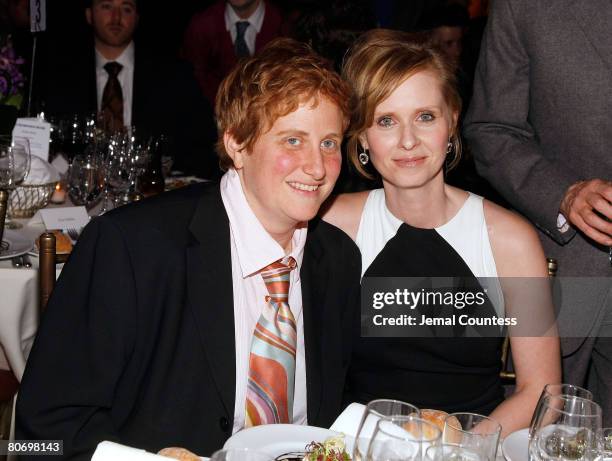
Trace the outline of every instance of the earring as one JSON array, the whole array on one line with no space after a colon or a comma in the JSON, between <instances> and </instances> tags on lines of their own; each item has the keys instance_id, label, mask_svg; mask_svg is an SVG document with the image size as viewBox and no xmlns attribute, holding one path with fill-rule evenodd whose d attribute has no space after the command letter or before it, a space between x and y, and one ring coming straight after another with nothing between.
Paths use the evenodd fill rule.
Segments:
<instances>
[{"instance_id":1,"label":"earring","mask_svg":"<svg viewBox=\"0 0 612 461\"><path fill-rule=\"evenodd\" d=\"M369 160L368 149L365 149L364 151L359 154L358 158L360 163L364 166L368 164Z\"/></svg>"},{"instance_id":2,"label":"earring","mask_svg":"<svg viewBox=\"0 0 612 461\"><path fill-rule=\"evenodd\" d=\"M447 147L446 154L449 154L453 149L453 143L449 140L448 144L447 142Z\"/></svg>"}]
</instances>

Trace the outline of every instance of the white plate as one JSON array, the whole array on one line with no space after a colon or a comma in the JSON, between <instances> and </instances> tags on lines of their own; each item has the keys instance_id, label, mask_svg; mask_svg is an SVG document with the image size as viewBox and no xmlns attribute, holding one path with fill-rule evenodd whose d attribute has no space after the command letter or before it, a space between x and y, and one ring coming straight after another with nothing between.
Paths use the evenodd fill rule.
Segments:
<instances>
[{"instance_id":1,"label":"white plate","mask_svg":"<svg viewBox=\"0 0 612 461\"><path fill-rule=\"evenodd\" d=\"M2 245L0 249L0 260L22 255L30 251L34 245L33 241L19 232L15 230L5 228L3 237L2 238ZM9 248L5 248L7 243Z\"/></svg>"},{"instance_id":2,"label":"white plate","mask_svg":"<svg viewBox=\"0 0 612 461\"><path fill-rule=\"evenodd\" d=\"M339 433L327 429L311 426L307 426L283 424L272 424L270 425L263 425L245 429L235 434L226 441L224 448L251 448L259 450L268 454L274 457L290 452L303 452L308 444L314 441L319 442L324 442L327 438L339 435ZM345 436L346 451L351 454L353 445L353 437Z\"/></svg>"},{"instance_id":3,"label":"white plate","mask_svg":"<svg viewBox=\"0 0 612 461\"><path fill-rule=\"evenodd\" d=\"M528 435L529 429L522 429L508 435L505 439L502 445L502 450L505 457L508 461L528 461Z\"/></svg>"}]
</instances>

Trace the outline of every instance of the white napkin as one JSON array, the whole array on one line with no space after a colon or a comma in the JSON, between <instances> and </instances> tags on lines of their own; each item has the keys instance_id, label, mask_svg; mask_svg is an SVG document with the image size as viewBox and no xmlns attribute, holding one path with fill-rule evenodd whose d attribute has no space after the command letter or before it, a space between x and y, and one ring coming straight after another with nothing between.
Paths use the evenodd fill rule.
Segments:
<instances>
[{"instance_id":1,"label":"white napkin","mask_svg":"<svg viewBox=\"0 0 612 461\"><path fill-rule=\"evenodd\" d=\"M59 181L60 177L56 168L47 162L38 157L33 155L31 158L31 163L30 170L23 184L32 185L37 185L50 183Z\"/></svg>"},{"instance_id":2,"label":"white napkin","mask_svg":"<svg viewBox=\"0 0 612 461\"><path fill-rule=\"evenodd\" d=\"M343 433L352 437L355 437L365 409L365 405L353 402L338 416L330 428L330 430ZM378 418L375 419L371 425L372 418L368 418L364 427L364 431L370 431L363 433L371 436L374 430Z\"/></svg>"},{"instance_id":3,"label":"white napkin","mask_svg":"<svg viewBox=\"0 0 612 461\"><path fill-rule=\"evenodd\" d=\"M169 458L146 452L147 451L135 448L126 446L114 442L104 441L99 443L90 461L152 461L156 459L160 461L168 461Z\"/></svg>"}]
</instances>

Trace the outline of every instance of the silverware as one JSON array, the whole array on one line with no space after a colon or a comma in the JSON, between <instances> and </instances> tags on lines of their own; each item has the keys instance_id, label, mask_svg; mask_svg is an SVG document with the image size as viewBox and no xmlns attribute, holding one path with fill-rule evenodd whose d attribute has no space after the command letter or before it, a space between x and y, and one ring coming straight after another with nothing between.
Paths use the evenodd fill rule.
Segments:
<instances>
[{"instance_id":1,"label":"silverware","mask_svg":"<svg viewBox=\"0 0 612 461\"><path fill-rule=\"evenodd\" d=\"M20 256L15 257L11 258L12 266L15 268L21 268L22 266L22 260Z\"/></svg>"},{"instance_id":2,"label":"silverware","mask_svg":"<svg viewBox=\"0 0 612 461\"><path fill-rule=\"evenodd\" d=\"M26 268L31 268L32 266L32 264L28 255L27 254L23 254L25 255L22 255L23 266Z\"/></svg>"},{"instance_id":3,"label":"silverware","mask_svg":"<svg viewBox=\"0 0 612 461\"><path fill-rule=\"evenodd\" d=\"M66 231L69 236L73 241L74 242L76 242L79 237L80 233L74 228L70 228L66 229Z\"/></svg>"}]
</instances>

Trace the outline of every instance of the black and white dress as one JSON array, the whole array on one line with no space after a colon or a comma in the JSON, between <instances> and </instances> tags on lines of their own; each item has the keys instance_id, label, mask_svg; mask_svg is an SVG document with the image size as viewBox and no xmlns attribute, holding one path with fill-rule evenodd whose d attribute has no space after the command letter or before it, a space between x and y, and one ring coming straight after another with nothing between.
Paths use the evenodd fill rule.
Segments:
<instances>
[{"instance_id":1,"label":"black and white dress","mask_svg":"<svg viewBox=\"0 0 612 461\"><path fill-rule=\"evenodd\" d=\"M421 408L434 408L449 412L466 411L488 414L503 400L503 389L499 376L502 338L364 338L356 331L354 354L348 378L347 399L364 403L377 398L392 398L409 402ZM356 238L356 242L362 253L362 277L498 277L485 222L482 198L471 193L456 215L446 224L434 229L415 228L402 222L387 209L383 188L370 192L365 204ZM488 286L488 296L495 311L503 313L503 295L497 279L488 279L494 282Z\"/></svg>"}]
</instances>

